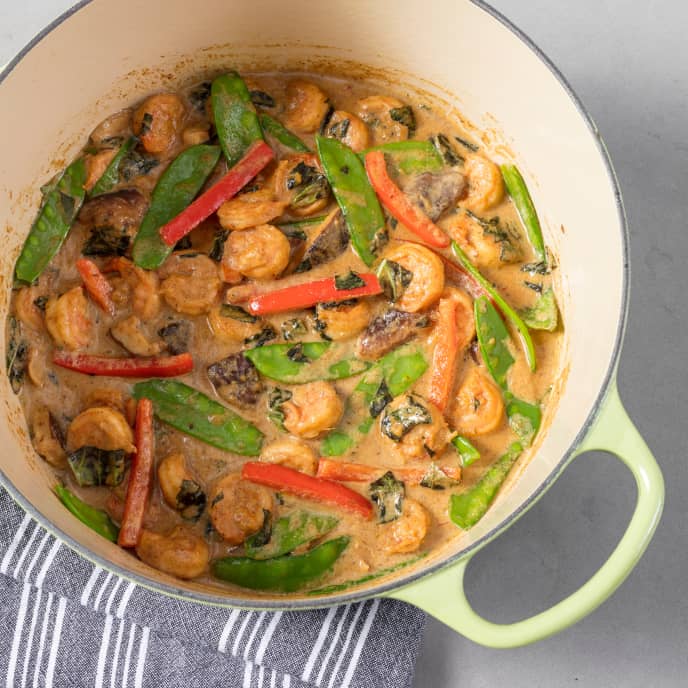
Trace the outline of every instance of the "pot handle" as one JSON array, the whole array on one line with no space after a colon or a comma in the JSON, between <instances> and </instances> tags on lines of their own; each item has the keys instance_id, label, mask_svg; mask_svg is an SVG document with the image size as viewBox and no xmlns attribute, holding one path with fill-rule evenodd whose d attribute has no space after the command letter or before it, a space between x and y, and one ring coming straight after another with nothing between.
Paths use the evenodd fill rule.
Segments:
<instances>
[{"instance_id":1,"label":"pot handle","mask_svg":"<svg viewBox=\"0 0 688 688\"><path fill-rule=\"evenodd\" d=\"M498 624L485 620L474 611L466 597L463 583L466 567L475 552L456 563L405 587L390 592L387 596L408 602L424 610L456 631L482 645L498 648L518 647L543 639L572 625L592 612L612 594L631 572L644 552L657 526L664 504L664 484L662 474L656 461L622 406L614 380L593 426L585 439L577 449L574 457L591 450L603 450L616 455L631 471L637 483L637 501L633 515L624 535L606 562L580 589L552 607L532 617L510 624Z\"/></svg>"}]
</instances>

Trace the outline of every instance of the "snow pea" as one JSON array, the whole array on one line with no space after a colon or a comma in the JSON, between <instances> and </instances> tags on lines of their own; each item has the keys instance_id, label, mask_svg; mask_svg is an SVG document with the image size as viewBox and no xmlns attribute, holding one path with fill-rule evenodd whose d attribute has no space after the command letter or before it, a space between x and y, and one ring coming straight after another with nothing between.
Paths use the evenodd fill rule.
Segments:
<instances>
[{"instance_id":1,"label":"snow pea","mask_svg":"<svg viewBox=\"0 0 688 688\"><path fill-rule=\"evenodd\" d=\"M110 191L116 186L119 181L120 173L120 166L122 162L128 155L138 142L138 138L133 136L126 140L122 145L107 167L105 171L98 180L89 193L90 197L95 197L106 193Z\"/></svg>"},{"instance_id":2,"label":"snow pea","mask_svg":"<svg viewBox=\"0 0 688 688\"><path fill-rule=\"evenodd\" d=\"M378 416L389 401L408 390L425 371L428 365L421 352L409 347L402 346L389 353L379 360L366 376L361 379L355 388L348 405L347 418L341 427L328 434L321 443L321 453L325 456L340 456L356 444L355 436L367 434Z\"/></svg>"},{"instance_id":3,"label":"snow pea","mask_svg":"<svg viewBox=\"0 0 688 688\"><path fill-rule=\"evenodd\" d=\"M263 132L270 135L282 144L295 151L300 152L310 152L310 150L302 140L290 131L279 121L266 113L262 113L258 116Z\"/></svg>"},{"instance_id":4,"label":"snow pea","mask_svg":"<svg viewBox=\"0 0 688 688\"><path fill-rule=\"evenodd\" d=\"M346 378L362 373L371 367L371 363L355 358L336 360L338 351L342 348L329 342L298 342L300 343L270 344L245 351L244 355L249 359L261 374L275 381L298 384L318 380L333 380ZM331 354L324 360L316 364L325 354ZM327 364L327 359L336 359L331 363Z\"/></svg>"},{"instance_id":5,"label":"snow pea","mask_svg":"<svg viewBox=\"0 0 688 688\"><path fill-rule=\"evenodd\" d=\"M522 444L514 442L500 458L496 461L475 486L460 494L451 495L449 512L451 520L462 529L467 530L477 523L485 514L511 469L516 462L523 450Z\"/></svg>"},{"instance_id":6,"label":"snow pea","mask_svg":"<svg viewBox=\"0 0 688 688\"><path fill-rule=\"evenodd\" d=\"M469 466L480 458L480 452L468 439L460 435L457 435L450 441L457 451L463 467Z\"/></svg>"},{"instance_id":7,"label":"snow pea","mask_svg":"<svg viewBox=\"0 0 688 688\"><path fill-rule=\"evenodd\" d=\"M230 167L234 166L243 156L251 144L263 138L262 129L248 90L244 82L235 70L214 79L211 86L211 101L215 125L221 146Z\"/></svg>"},{"instance_id":8,"label":"snow pea","mask_svg":"<svg viewBox=\"0 0 688 688\"><path fill-rule=\"evenodd\" d=\"M517 167L510 164L504 164L499 167L508 192L514 203L524 225L531 245L540 262L547 263L547 256L540 222L525 181Z\"/></svg>"},{"instance_id":9,"label":"snow pea","mask_svg":"<svg viewBox=\"0 0 688 688\"><path fill-rule=\"evenodd\" d=\"M541 410L538 406L517 398L508 388L507 373L515 361L508 349L506 343L508 332L497 310L486 296L480 296L474 303L474 313L479 344L482 357L490 374L502 390L506 406L506 411L510 426L525 446L529 446L539 429L541 421Z\"/></svg>"},{"instance_id":10,"label":"snow pea","mask_svg":"<svg viewBox=\"0 0 688 688\"><path fill-rule=\"evenodd\" d=\"M86 168L83 157L70 164L56 183L52 183L46 188L41 209L31 228L15 267L16 278L21 281L30 283L37 279L55 255L64 241L83 203L85 197L84 184L86 180Z\"/></svg>"},{"instance_id":11,"label":"snow pea","mask_svg":"<svg viewBox=\"0 0 688 688\"><path fill-rule=\"evenodd\" d=\"M320 576L329 570L349 544L350 538L343 536L325 542L302 555L286 555L270 559L258 560L245 557L226 557L212 561L211 568L213 575L222 580L252 589L285 592L292 592L301 588L310 581Z\"/></svg>"},{"instance_id":12,"label":"snow pea","mask_svg":"<svg viewBox=\"0 0 688 688\"><path fill-rule=\"evenodd\" d=\"M317 150L326 175L347 224L352 244L356 252L366 265L370 266L374 262L376 250L386 238L385 220L379 201L368 179L363 163L354 151L336 139L328 138L318 135L316 139Z\"/></svg>"},{"instance_id":13,"label":"snow pea","mask_svg":"<svg viewBox=\"0 0 688 688\"><path fill-rule=\"evenodd\" d=\"M433 144L428 141L397 141L374 146L365 150L359 154L362 160L369 151L380 151L389 156L396 167L404 174L420 173L439 169L444 166L444 161Z\"/></svg>"},{"instance_id":14,"label":"snow pea","mask_svg":"<svg viewBox=\"0 0 688 688\"><path fill-rule=\"evenodd\" d=\"M553 288L549 288L542 292L534 306L527 308L521 310L520 314L527 326L531 329L553 331L557 328L558 322L558 310L554 293Z\"/></svg>"},{"instance_id":15,"label":"snow pea","mask_svg":"<svg viewBox=\"0 0 688 688\"><path fill-rule=\"evenodd\" d=\"M255 456L259 454L264 434L251 423L229 409L210 398L201 392L179 381L167 379L152 379L133 385L133 395L136 399L147 398L153 402L155 415L160 420L183 432L208 444L230 452L248 456Z\"/></svg>"},{"instance_id":16,"label":"snow pea","mask_svg":"<svg viewBox=\"0 0 688 688\"><path fill-rule=\"evenodd\" d=\"M159 235L159 229L185 209L198 193L218 161L221 152L217 146L203 145L196 145L185 150L173 161L160 177L153 192L150 205L134 241L132 254L135 265L147 269L158 269L172 251L173 247L168 246Z\"/></svg>"},{"instance_id":17,"label":"snow pea","mask_svg":"<svg viewBox=\"0 0 688 688\"><path fill-rule=\"evenodd\" d=\"M519 334L529 367L533 372L536 368L536 358L534 345L530 334L528 328L516 311L510 306L494 287L479 271L471 262L469 258L457 243L452 240L451 245L452 251L458 260L461 267L473 277L499 308L502 313L514 326Z\"/></svg>"},{"instance_id":18,"label":"snow pea","mask_svg":"<svg viewBox=\"0 0 688 688\"><path fill-rule=\"evenodd\" d=\"M59 499L68 510L81 521L90 528L107 539L113 542L117 541L119 530L110 518L107 513L91 506L81 500L66 488L59 484L55 486L55 491Z\"/></svg>"},{"instance_id":19,"label":"snow pea","mask_svg":"<svg viewBox=\"0 0 688 688\"><path fill-rule=\"evenodd\" d=\"M268 543L256 546L252 537L247 539L244 546L247 557L258 560L274 558L291 552L299 546L321 537L333 529L340 522L336 517L327 515L315 514L304 511L298 511L278 519L271 528Z\"/></svg>"}]
</instances>

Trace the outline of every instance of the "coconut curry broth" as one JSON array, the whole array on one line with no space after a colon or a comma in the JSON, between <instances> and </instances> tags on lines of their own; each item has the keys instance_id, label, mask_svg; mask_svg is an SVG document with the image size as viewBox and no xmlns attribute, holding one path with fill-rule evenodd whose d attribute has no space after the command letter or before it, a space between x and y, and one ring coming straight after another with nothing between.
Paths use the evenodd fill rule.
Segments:
<instances>
[{"instance_id":1,"label":"coconut curry broth","mask_svg":"<svg viewBox=\"0 0 688 688\"><path fill-rule=\"evenodd\" d=\"M561 326L556 326L556 304L537 318L551 287L552 258L543 259L503 185L500 171L457 124L409 94L389 96L367 82L279 75L250 75L245 81L276 160L178 243L157 269L141 270L130 261L150 267L150 254L137 253L137 233L143 233L172 162L195 146L222 144L224 154L191 180L181 207L159 209L154 232L227 174L236 120L217 123L216 93L206 83L150 99L108 119L95 130L86 147L83 185L89 191L58 253L34 276L20 257L16 276L34 284L14 290L8 374L23 403L37 452L52 465L65 489L59 495L77 516L110 539L117 539L153 566L183 578L220 578L232 584L286 592L352 581L402 565L455 539L484 513L516 458L531 443L540 419L526 429L504 400L524 400L543 412L557 371ZM303 152L261 115L270 115L315 152L317 131L359 152L372 146L409 140L432 143L429 167L407 165L389 148L385 166L421 218L434 220L515 310L536 309L527 317L538 367L531 370L512 320L506 317L510 334L488 329L480 344L475 336L474 302L484 291L448 247L421 247L427 237L391 217L397 213L384 198L387 241L376 234L367 266L354 249L355 218L342 219L329 186L334 181L315 156ZM224 406L204 411L208 427L224 423L223 408L231 408L263 433L262 449L243 453L211 446L191 420L183 432L160 420L164 400L154 397L154 468L135 470L132 455L141 438L134 395L136 380L52 361L56 350L120 359L193 355L193 370L148 371L143 377L158 378L180 372L182 382ZM343 282L304 308L251 316L252 297L338 275ZM288 355L278 365L297 368L297 377L272 380L251 353L287 343ZM293 488L294 470L339 481L341 493L329 494ZM348 289L360 287L361 276L377 271L385 292L342 301ZM287 475L241 475L245 463L257 461L266 468L287 466ZM507 359L500 391L498 367L485 365L496 340ZM230 74L230 103L250 114L254 108L235 94L241 79ZM340 205L361 202L361 190L341 191ZM330 373L339 360L353 365L351 378ZM318 360L302 341L330 347ZM60 190L63 216L77 194ZM118 168L105 184L116 155L127 145ZM483 318L500 314L482 297ZM138 500L144 504L142 523L132 516ZM135 542L122 542L134 521ZM363 478L353 475L362 465L372 468ZM361 495L351 508L350 490ZM45 190L48 207L54 182Z\"/></svg>"}]
</instances>

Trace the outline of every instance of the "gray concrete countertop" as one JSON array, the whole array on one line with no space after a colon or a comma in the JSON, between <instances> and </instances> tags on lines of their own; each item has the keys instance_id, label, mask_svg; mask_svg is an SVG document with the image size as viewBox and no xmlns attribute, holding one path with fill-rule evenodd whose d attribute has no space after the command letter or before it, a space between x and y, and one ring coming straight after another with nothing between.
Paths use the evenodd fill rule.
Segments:
<instances>
[{"instance_id":1,"label":"gray concrete countertop","mask_svg":"<svg viewBox=\"0 0 688 688\"><path fill-rule=\"evenodd\" d=\"M590 617L555 637L520 650L496 651L480 647L430 620L415 678L415 688L564 687L579 685L588 688L685 687L688 668L688 551L685 527L688 523L688 438L686 419L688 408L688 283L685 266L688 255L688 75L685 58L685 32L688 25L688 5L677 0L638 2L631 0L558 0L492 0L492 4L528 34L560 68L599 126L615 165L626 204L631 234L632 288L628 328L619 373L620 392L629 412L662 465L667 483L667 506L660 527L644 558L618 592ZM630 475L614 458L592 453L575 462L548 493L527 515L476 557L467 572L469 597L478 611L493 621L511 622L543 610L580 586L603 563L624 530L633 508L635 489ZM70 0L3 1L0 5L0 64L9 60L36 32L72 4Z\"/></svg>"}]
</instances>

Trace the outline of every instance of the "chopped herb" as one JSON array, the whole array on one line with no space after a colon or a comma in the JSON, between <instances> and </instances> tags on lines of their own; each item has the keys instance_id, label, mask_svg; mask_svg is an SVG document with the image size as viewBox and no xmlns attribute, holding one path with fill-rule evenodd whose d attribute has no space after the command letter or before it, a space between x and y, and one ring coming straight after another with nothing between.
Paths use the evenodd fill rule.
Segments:
<instances>
[{"instance_id":1,"label":"chopped herb","mask_svg":"<svg viewBox=\"0 0 688 688\"><path fill-rule=\"evenodd\" d=\"M6 362L7 374L13 391L17 395L21 389L28 360L28 355L29 351L27 343L21 339L21 324L12 316L8 317L9 333L9 338L6 357Z\"/></svg>"},{"instance_id":2,"label":"chopped herb","mask_svg":"<svg viewBox=\"0 0 688 688\"><path fill-rule=\"evenodd\" d=\"M105 485L113 487L122 483L127 465L125 450L106 451L92 446L84 446L69 455L67 460L77 482L81 486L100 486Z\"/></svg>"},{"instance_id":3,"label":"chopped herb","mask_svg":"<svg viewBox=\"0 0 688 688\"><path fill-rule=\"evenodd\" d=\"M350 120L346 118L328 127L325 135L336 139L343 140L346 136L350 126Z\"/></svg>"},{"instance_id":4,"label":"chopped herb","mask_svg":"<svg viewBox=\"0 0 688 688\"><path fill-rule=\"evenodd\" d=\"M369 489L372 502L376 505L379 523L387 523L395 520L401 516L403 511L403 503L405 496L405 486L403 482L396 479L392 472L388 471L377 480L370 484Z\"/></svg>"},{"instance_id":5,"label":"chopped herb","mask_svg":"<svg viewBox=\"0 0 688 688\"><path fill-rule=\"evenodd\" d=\"M416 120L411 106L405 104L405 106L390 109L390 115L391 119L407 127L409 136L413 136L416 128Z\"/></svg>"},{"instance_id":6,"label":"chopped herb","mask_svg":"<svg viewBox=\"0 0 688 688\"><path fill-rule=\"evenodd\" d=\"M46 306L48 301L48 297L46 296L40 296L33 300L34 305L41 311L45 312Z\"/></svg>"},{"instance_id":7,"label":"chopped herb","mask_svg":"<svg viewBox=\"0 0 688 688\"><path fill-rule=\"evenodd\" d=\"M303 343L298 343L289 349L286 354L288 359L294 362L299 363L310 363L311 359L305 355L303 348Z\"/></svg>"},{"instance_id":8,"label":"chopped herb","mask_svg":"<svg viewBox=\"0 0 688 688\"><path fill-rule=\"evenodd\" d=\"M473 152L477 152L479 150L479 146L466 140L458 136L454 136L455 140L462 145Z\"/></svg>"},{"instance_id":9,"label":"chopped herb","mask_svg":"<svg viewBox=\"0 0 688 688\"><path fill-rule=\"evenodd\" d=\"M357 288L364 287L366 284L364 280L356 273L351 269L347 275L335 275L334 281L336 290L351 290Z\"/></svg>"},{"instance_id":10,"label":"chopped herb","mask_svg":"<svg viewBox=\"0 0 688 688\"><path fill-rule=\"evenodd\" d=\"M389 235L385 227L383 227L375 233L370 243L370 251L374 253L378 253L389 241Z\"/></svg>"},{"instance_id":11,"label":"chopped herb","mask_svg":"<svg viewBox=\"0 0 688 688\"><path fill-rule=\"evenodd\" d=\"M543 289L543 285L540 283L536 283L528 281L524 281L523 284L528 288L540 294L542 293Z\"/></svg>"},{"instance_id":12,"label":"chopped herb","mask_svg":"<svg viewBox=\"0 0 688 688\"><path fill-rule=\"evenodd\" d=\"M268 411L267 415L270 420L282 430L285 430L284 425L285 415L282 409L283 404L292 398L292 392L288 390L275 387L271 390L268 396Z\"/></svg>"},{"instance_id":13,"label":"chopped herb","mask_svg":"<svg viewBox=\"0 0 688 688\"><path fill-rule=\"evenodd\" d=\"M261 331L245 339L244 344L253 348L262 346L272 340L277 338L277 333L271 325L266 324Z\"/></svg>"},{"instance_id":14,"label":"chopped herb","mask_svg":"<svg viewBox=\"0 0 688 688\"><path fill-rule=\"evenodd\" d=\"M177 355L189 351L189 341L191 337L191 324L187 321L183 320L181 321L173 322L159 329L157 333L164 341L170 354Z\"/></svg>"},{"instance_id":15,"label":"chopped herb","mask_svg":"<svg viewBox=\"0 0 688 688\"><path fill-rule=\"evenodd\" d=\"M196 87L190 92L188 97L191 104L195 109L201 112L205 110L206 103L211 94L211 82L208 81L204 81Z\"/></svg>"},{"instance_id":16,"label":"chopped herb","mask_svg":"<svg viewBox=\"0 0 688 688\"><path fill-rule=\"evenodd\" d=\"M131 242L131 237L126 230L117 228L110 226L102 226L98 227L94 227L89 237L86 241L82 249L82 254L89 256L110 256L114 255L121 256L127 252Z\"/></svg>"},{"instance_id":17,"label":"chopped herb","mask_svg":"<svg viewBox=\"0 0 688 688\"><path fill-rule=\"evenodd\" d=\"M153 169L159 165L160 161L154 156L134 150L133 150L121 161L119 170L121 178L125 181L129 181L138 176L145 176Z\"/></svg>"},{"instance_id":18,"label":"chopped herb","mask_svg":"<svg viewBox=\"0 0 688 688\"><path fill-rule=\"evenodd\" d=\"M406 289L410 284L413 278L413 273L398 263L387 259L383 259L376 272L381 285L387 298L392 302L398 301L401 297Z\"/></svg>"},{"instance_id":19,"label":"chopped herb","mask_svg":"<svg viewBox=\"0 0 688 688\"><path fill-rule=\"evenodd\" d=\"M383 377L369 405L370 416L373 418L377 418L384 409L393 399L386 381Z\"/></svg>"},{"instance_id":20,"label":"chopped herb","mask_svg":"<svg viewBox=\"0 0 688 688\"><path fill-rule=\"evenodd\" d=\"M530 273L531 274L546 275L550 274L551 270L550 266L548 265L547 261L541 261L537 262L531 263L526 263L521 266L520 270L523 272Z\"/></svg>"},{"instance_id":21,"label":"chopped herb","mask_svg":"<svg viewBox=\"0 0 688 688\"><path fill-rule=\"evenodd\" d=\"M384 434L395 442L399 441L415 427L422 424L432 424L432 417L428 409L422 405L412 396L408 396L406 405L399 407L392 411L387 411L382 418L381 423L381 430Z\"/></svg>"},{"instance_id":22,"label":"chopped herb","mask_svg":"<svg viewBox=\"0 0 688 688\"><path fill-rule=\"evenodd\" d=\"M243 308L237 305L231 304L221 304L219 312L220 316L230 318L242 322L251 324L257 322L258 320L257 316L252 315Z\"/></svg>"},{"instance_id":23,"label":"chopped herb","mask_svg":"<svg viewBox=\"0 0 688 688\"><path fill-rule=\"evenodd\" d=\"M488 219L481 218L466 208L465 213L478 224L483 229L483 233L493 238L494 241L500 245L500 260L503 262L514 262L521 258L521 253L516 243L520 238L520 234L516 228L510 224L502 225L498 216Z\"/></svg>"},{"instance_id":24,"label":"chopped herb","mask_svg":"<svg viewBox=\"0 0 688 688\"><path fill-rule=\"evenodd\" d=\"M192 243L190 235L187 235L178 240L173 249L175 251L189 251L192 247ZM189 253L179 256L181 258L186 258L195 257L200 254L196 252L197 253Z\"/></svg>"},{"instance_id":25,"label":"chopped herb","mask_svg":"<svg viewBox=\"0 0 688 688\"><path fill-rule=\"evenodd\" d=\"M287 189L295 192L290 205L295 208L300 208L312 205L315 201L325 198L329 195L330 187L328 182L326 176L315 167L307 165L305 162L301 161L290 171L287 177L286 184Z\"/></svg>"},{"instance_id":26,"label":"chopped herb","mask_svg":"<svg viewBox=\"0 0 688 688\"><path fill-rule=\"evenodd\" d=\"M345 165L340 168L342 173L348 176L350 169L348 165Z\"/></svg>"},{"instance_id":27,"label":"chopped herb","mask_svg":"<svg viewBox=\"0 0 688 688\"><path fill-rule=\"evenodd\" d=\"M219 492L213 499L211 503L211 507L213 507L224 499L224 492Z\"/></svg>"},{"instance_id":28,"label":"chopped herb","mask_svg":"<svg viewBox=\"0 0 688 688\"><path fill-rule=\"evenodd\" d=\"M188 520L197 521L200 517L206 505L206 496L199 484L192 480L183 480L179 491L176 497L176 505L183 518Z\"/></svg>"},{"instance_id":29,"label":"chopped herb","mask_svg":"<svg viewBox=\"0 0 688 688\"><path fill-rule=\"evenodd\" d=\"M304 320L297 318L284 321L281 325L281 329L282 337L287 341L291 341L307 333L308 331L307 325Z\"/></svg>"},{"instance_id":30,"label":"chopped herb","mask_svg":"<svg viewBox=\"0 0 688 688\"><path fill-rule=\"evenodd\" d=\"M275 101L273 97L269 94L263 91L259 90L252 90L249 92L251 101L255 106L266 108L275 108Z\"/></svg>"},{"instance_id":31,"label":"chopped herb","mask_svg":"<svg viewBox=\"0 0 688 688\"><path fill-rule=\"evenodd\" d=\"M429 140L437 150L446 164L453 166L461 165L464 161L464 158L459 154L458 154L449 140L444 134L440 133L430 137Z\"/></svg>"},{"instance_id":32,"label":"chopped herb","mask_svg":"<svg viewBox=\"0 0 688 688\"><path fill-rule=\"evenodd\" d=\"M229 231L225 229L216 229L214 234L212 246L207 256L213 260L219 262L222 260L224 252L224 246L229 234Z\"/></svg>"},{"instance_id":33,"label":"chopped herb","mask_svg":"<svg viewBox=\"0 0 688 688\"><path fill-rule=\"evenodd\" d=\"M271 538L273 528L272 521L272 515L270 511L266 509L263 509L264 518L262 526L258 531L247 538L244 543L245 548L249 551L263 547L268 544Z\"/></svg>"},{"instance_id":34,"label":"chopped herb","mask_svg":"<svg viewBox=\"0 0 688 688\"><path fill-rule=\"evenodd\" d=\"M443 490L449 487L452 487L458 484L458 481L448 476L438 465L433 462L432 461L420 483L420 486L435 490Z\"/></svg>"},{"instance_id":35,"label":"chopped herb","mask_svg":"<svg viewBox=\"0 0 688 688\"><path fill-rule=\"evenodd\" d=\"M284 226L279 228L280 230L288 239L297 241L298 242L302 242L307 240L307 234L301 229L297 227Z\"/></svg>"},{"instance_id":36,"label":"chopped herb","mask_svg":"<svg viewBox=\"0 0 688 688\"><path fill-rule=\"evenodd\" d=\"M319 129L319 135L325 135L327 127L331 118L335 111L335 108L329 103L328 108L320 124Z\"/></svg>"},{"instance_id":37,"label":"chopped herb","mask_svg":"<svg viewBox=\"0 0 688 688\"><path fill-rule=\"evenodd\" d=\"M149 133L153 122L153 114L145 112L143 116L139 136L142 137Z\"/></svg>"}]
</instances>

